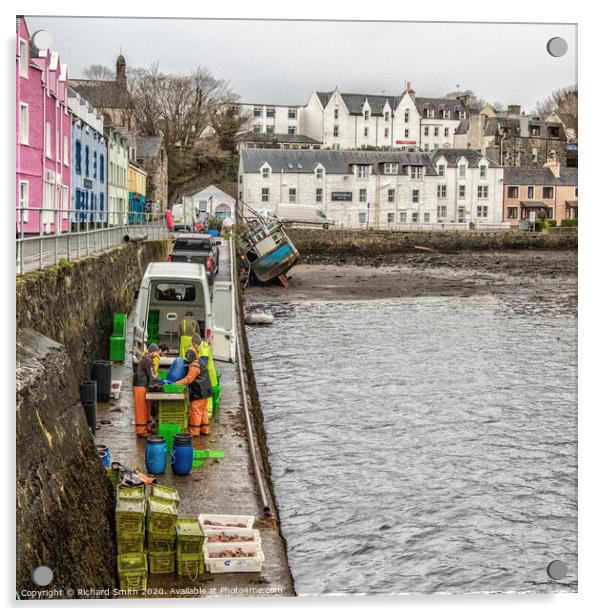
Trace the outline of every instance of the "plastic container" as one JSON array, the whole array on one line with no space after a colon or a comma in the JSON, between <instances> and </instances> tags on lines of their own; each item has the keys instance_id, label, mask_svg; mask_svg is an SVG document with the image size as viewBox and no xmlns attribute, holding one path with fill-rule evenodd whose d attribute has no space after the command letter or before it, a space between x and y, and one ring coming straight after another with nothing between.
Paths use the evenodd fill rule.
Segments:
<instances>
[{"instance_id":1,"label":"plastic container","mask_svg":"<svg viewBox=\"0 0 602 616\"><path fill-rule=\"evenodd\" d=\"M149 553L176 553L176 535L175 531L162 533L158 532L147 532L147 549Z\"/></svg>"},{"instance_id":2,"label":"plastic container","mask_svg":"<svg viewBox=\"0 0 602 616\"><path fill-rule=\"evenodd\" d=\"M188 428L189 409L186 398L181 400L159 400L158 417L159 424L179 424L183 430Z\"/></svg>"},{"instance_id":3,"label":"plastic container","mask_svg":"<svg viewBox=\"0 0 602 616\"><path fill-rule=\"evenodd\" d=\"M164 553L149 553L149 569L151 574L174 573L176 569L176 557L174 553L162 552Z\"/></svg>"},{"instance_id":4,"label":"plastic container","mask_svg":"<svg viewBox=\"0 0 602 616\"><path fill-rule=\"evenodd\" d=\"M129 554L144 553L144 533L122 533L117 535L117 548L118 554Z\"/></svg>"},{"instance_id":5,"label":"plastic container","mask_svg":"<svg viewBox=\"0 0 602 616\"><path fill-rule=\"evenodd\" d=\"M112 375L112 365L110 361L100 360L95 360L93 364L93 378L97 384L97 402L109 402L111 393Z\"/></svg>"},{"instance_id":6,"label":"plastic container","mask_svg":"<svg viewBox=\"0 0 602 616\"><path fill-rule=\"evenodd\" d=\"M204 541L203 532L196 518L180 518L176 521L177 549L178 554L201 554Z\"/></svg>"},{"instance_id":7,"label":"plastic container","mask_svg":"<svg viewBox=\"0 0 602 616\"><path fill-rule=\"evenodd\" d=\"M164 437L157 435L152 435L147 438L145 453L145 459L147 471L152 474L156 475L160 475L164 474L167 466L167 447Z\"/></svg>"},{"instance_id":8,"label":"plastic container","mask_svg":"<svg viewBox=\"0 0 602 616\"><path fill-rule=\"evenodd\" d=\"M167 378L168 371L164 370L159 370L158 373L158 378L161 380L166 380Z\"/></svg>"},{"instance_id":9,"label":"plastic container","mask_svg":"<svg viewBox=\"0 0 602 616\"><path fill-rule=\"evenodd\" d=\"M125 486L120 486L117 491L116 497L119 499L127 499L144 500L145 494L145 486L137 486L133 487Z\"/></svg>"},{"instance_id":10,"label":"plastic container","mask_svg":"<svg viewBox=\"0 0 602 616\"><path fill-rule=\"evenodd\" d=\"M163 388L164 393L184 393L186 389L186 385L182 384L165 384L164 383Z\"/></svg>"},{"instance_id":11,"label":"plastic container","mask_svg":"<svg viewBox=\"0 0 602 616\"><path fill-rule=\"evenodd\" d=\"M180 502L179 494L176 488L165 486L158 484L153 484L151 487L151 496L161 499L171 501L178 507Z\"/></svg>"},{"instance_id":12,"label":"plastic container","mask_svg":"<svg viewBox=\"0 0 602 616\"><path fill-rule=\"evenodd\" d=\"M178 576L186 576L195 579L204 572L204 558L202 554L193 560L182 560L178 558L176 570Z\"/></svg>"},{"instance_id":13,"label":"plastic container","mask_svg":"<svg viewBox=\"0 0 602 616\"><path fill-rule=\"evenodd\" d=\"M160 317L160 311L158 310L149 310L148 313L148 324L154 324L158 325Z\"/></svg>"},{"instance_id":14,"label":"plastic container","mask_svg":"<svg viewBox=\"0 0 602 616\"><path fill-rule=\"evenodd\" d=\"M121 590L136 590L141 591L146 590L147 584L147 576L148 564L146 556L143 552L139 554L128 554L118 555L118 570L120 586Z\"/></svg>"},{"instance_id":15,"label":"plastic container","mask_svg":"<svg viewBox=\"0 0 602 616\"><path fill-rule=\"evenodd\" d=\"M96 428L96 410L97 388L97 381L89 380L87 381L83 381L80 386L80 397L82 406L84 410L87 424L93 434L95 434Z\"/></svg>"},{"instance_id":16,"label":"plastic container","mask_svg":"<svg viewBox=\"0 0 602 616\"><path fill-rule=\"evenodd\" d=\"M241 515L219 514L201 513L198 517L199 523L204 532L207 529L243 529L245 528L250 529L254 526L255 516Z\"/></svg>"},{"instance_id":17,"label":"plastic container","mask_svg":"<svg viewBox=\"0 0 602 616\"><path fill-rule=\"evenodd\" d=\"M173 445L173 441L175 434L182 432L182 427L180 424L160 423L158 431L159 435L164 437L166 442L167 450L171 451Z\"/></svg>"},{"instance_id":18,"label":"plastic container","mask_svg":"<svg viewBox=\"0 0 602 616\"><path fill-rule=\"evenodd\" d=\"M110 452L108 446L101 444L97 444L96 449L102 465L105 469L109 469L111 460L110 457Z\"/></svg>"},{"instance_id":19,"label":"plastic container","mask_svg":"<svg viewBox=\"0 0 602 616\"><path fill-rule=\"evenodd\" d=\"M214 543L232 543L249 545L250 544L254 544L259 547L261 546L261 538L259 530L253 529L210 529L208 528L204 530L205 536L205 543L211 544ZM233 539L231 541L216 541L215 538L226 536Z\"/></svg>"},{"instance_id":20,"label":"plastic container","mask_svg":"<svg viewBox=\"0 0 602 616\"><path fill-rule=\"evenodd\" d=\"M110 338L110 348L109 357L111 361L119 362L123 362L125 359L125 337L113 335Z\"/></svg>"},{"instance_id":21,"label":"plastic container","mask_svg":"<svg viewBox=\"0 0 602 616\"><path fill-rule=\"evenodd\" d=\"M223 543L205 543L203 549L205 566L208 572L215 573L248 572L261 572L262 567L265 557L261 548L255 545L249 546L249 544ZM217 556L218 553L227 550L236 550L238 547L249 555L242 557L223 557Z\"/></svg>"},{"instance_id":22,"label":"plastic container","mask_svg":"<svg viewBox=\"0 0 602 616\"><path fill-rule=\"evenodd\" d=\"M187 433L175 434L173 445L171 452L171 460L172 472L177 475L187 475L191 472L194 456L194 451L192 445L192 436Z\"/></svg>"},{"instance_id":23,"label":"plastic container","mask_svg":"<svg viewBox=\"0 0 602 616\"><path fill-rule=\"evenodd\" d=\"M127 330L127 314L118 313L113 316L113 335L118 336L125 337Z\"/></svg>"},{"instance_id":24,"label":"plastic container","mask_svg":"<svg viewBox=\"0 0 602 616\"><path fill-rule=\"evenodd\" d=\"M146 501L143 499L134 499L118 498L115 511L116 529L118 535L122 533L142 533L144 529L144 517L146 510Z\"/></svg>"},{"instance_id":25,"label":"plastic container","mask_svg":"<svg viewBox=\"0 0 602 616\"><path fill-rule=\"evenodd\" d=\"M159 499L151 495L148 500L147 526L149 533L174 533L177 516L177 507L175 503L164 499Z\"/></svg>"},{"instance_id":26,"label":"plastic container","mask_svg":"<svg viewBox=\"0 0 602 616\"><path fill-rule=\"evenodd\" d=\"M182 379L186 376L187 371L187 367L185 362L183 358L177 357L173 362L168 373L167 378L170 382L174 383Z\"/></svg>"}]
</instances>

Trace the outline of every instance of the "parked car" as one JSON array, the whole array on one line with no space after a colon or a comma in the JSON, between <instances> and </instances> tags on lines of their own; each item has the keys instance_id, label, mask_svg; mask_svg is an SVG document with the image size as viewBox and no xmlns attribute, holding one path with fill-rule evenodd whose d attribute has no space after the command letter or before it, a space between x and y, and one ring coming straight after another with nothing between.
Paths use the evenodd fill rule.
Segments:
<instances>
[{"instance_id":1,"label":"parked car","mask_svg":"<svg viewBox=\"0 0 602 616\"><path fill-rule=\"evenodd\" d=\"M168 261L173 262L202 263L205 267L209 284L212 284L219 270L219 246L221 242L218 238L208 234L186 233L176 235L173 249L171 253L168 257Z\"/></svg>"},{"instance_id":2,"label":"parked car","mask_svg":"<svg viewBox=\"0 0 602 616\"><path fill-rule=\"evenodd\" d=\"M276 206L274 213L280 220L292 226L320 226L325 229L335 225L335 221L327 218L323 210L316 206L297 204L281 203Z\"/></svg>"}]
</instances>

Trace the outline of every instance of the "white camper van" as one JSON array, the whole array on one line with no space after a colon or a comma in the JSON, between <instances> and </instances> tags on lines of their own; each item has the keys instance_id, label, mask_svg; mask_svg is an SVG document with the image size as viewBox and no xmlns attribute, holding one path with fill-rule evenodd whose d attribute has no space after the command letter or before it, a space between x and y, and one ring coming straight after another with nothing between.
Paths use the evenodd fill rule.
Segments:
<instances>
[{"instance_id":1,"label":"white camper van","mask_svg":"<svg viewBox=\"0 0 602 616\"><path fill-rule=\"evenodd\" d=\"M215 282L212 298L204 266L197 263L169 262L158 262L149 264L143 277L138 293L133 334L133 363L138 363L142 351L151 343L166 343L170 349L168 355L161 358L161 366L169 366L179 354L179 325L188 311L192 312L202 335L210 339L214 360L234 361L234 347L233 288L231 282ZM216 315L213 309L214 304L218 310Z\"/></svg>"},{"instance_id":2,"label":"white camper van","mask_svg":"<svg viewBox=\"0 0 602 616\"><path fill-rule=\"evenodd\" d=\"M327 218L323 210L316 206L308 205L285 203L279 203L274 212L279 219L293 226L320 226L325 229L335 225L335 221Z\"/></svg>"}]
</instances>

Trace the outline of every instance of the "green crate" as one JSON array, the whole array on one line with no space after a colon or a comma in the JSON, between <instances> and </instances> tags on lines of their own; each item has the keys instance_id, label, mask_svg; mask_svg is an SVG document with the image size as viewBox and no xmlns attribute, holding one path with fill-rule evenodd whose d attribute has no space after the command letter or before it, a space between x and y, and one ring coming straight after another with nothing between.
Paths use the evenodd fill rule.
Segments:
<instances>
[{"instance_id":1,"label":"green crate","mask_svg":"<svg viewBox=\"0 0 602 616\"><path fill-rule=\"evenodd\" d=\"M118 314L120 313L114 315L113 320L113 335L125 337L127 330L127 314Z\"/></svg>"},{"instance_id":2,"label":"green crate","mask_svg":"<svg viewBox=\"0 0 602 616\"><path fill-rule=\"evenodd\" d=\"M108 468L107 470L106 468L107 475L112 483L114 488L116 488L119 484L120 478L120 474L118 469L116 469Z\"/></svg>"},{"instance_id":3,"label":"green crate","mask_svg":"<svg viewBox=\"0 0 602 616\"><path fill-rule=\"evenodd\" d=\"M132 487L126 486L120 486L117 491L116 496L118 498L130 499L139 500L143 500L145 496L145 486L136 486Z\"/></svg>"},{"instance_id":4,"label":"green crate","mask_svg":"<svg viewBox=\"0 0 602 616\"><path fill-rule=\"evenodd\" d=\"M159 370L158 373L158 378L162 380L168 379L167 378L168 371L164 370Z\"/></svg>"},{"instance_id":5,"label":"green crate","mask_svg":"<svg viewBox=\"0 0 602 616\"><path fill-rule=\"evenodd\" d=\"M163 389L164 393L184 393L186 389L186 385L182 384L164 384Z\"/></svg>"},{"instance_id":6,"label":"green crate","mask_svg":"<svg viewBox=\"0 0 602 616\"><path fill-rule=\"evenodd\" d=\"M175 434L178 434L182 432L182 426L179 424L174 424L164 423L159 425L158 434L166 439L165 440L168 452L171 451L174 438Z\"/></svg>"},{"instance_id":7,"label":"green crate","mask_svg":"<svg viewBox=\"0 0 602 616\"><path fill-rule=\"evenodd\" d=\"M176 504L176 507L179 506L180 500L179 495L177 489L171 487L158 484L153 484L151 488L151 496L161 499L172 501Z\"/></svg>"},{"instance_id":8,"label":"green crate","mask_svg":"<svg viewBox=\"0 0 602 616\"><path fill-rule=\"evenodd\" d=\"M176 569L176 558L174 553L151 553L149 556L149 569L151 574L174 573Z\"/></svg>"},{"instance_id":9,"label":"green crate","mask_svg":"<svg viewBox=\"0 0 602 616\"><path fill-rule=\"evenodd\" d=\"M148 324L157 324L159 323L160 315L160 311L158 310L149 310L148 313Z\"/></svg>"},{"instance_id":10,"label":"green crate","mask_svg":"<svg viewBox=\"0 0 602 616\"><path fill-rule=\"evenodd\" d=\"M176 537L175 533L153 533L147 532L147 549L148 553L176 553Z\"/></svg>"},{"instance_id":11,"label":"green crate","mask_svg":"<svg viewBox=\"0 0 602 616\"><path fill-rule=\"evenodd\" d=\"M221 387L219 384L212 388L213 411L217 413L219 411L219 407L221 396Z\"/></svg>"},{"instance_id":12,"label":"green crate","mask_svg":"<svg viewBox=\"0 0 602 616\"><path fill-rule=\"evenodd\" d=\"M144 533L117 533L117 548L118 554L129 554L144 553Z\"/></svg>"},{"instance_id":13,"label":"green crate","mask_svg":"<svg viewBox=\"0 0 602 616\"><path fill-rule=\"evenodd\" d=\"M120 576L125 573L126 575L140 573L146 574L148 566L146 555L144 552L133 554L121 554L117 556L118 572Z\"/></svg>"},{"instance_id":14,"label":"green crate","mask_svg":"<svg viewBox=\"0 0 602 616\"><path fill-rule=\"evenodd\" d=\"M113 335L110 338L110 345L109 360L117 362L123 362L125 359L125 337Z\"/></svg>"},{"instance_id":15,"label":"green crate","mask_svg":"<svg viewBox=\"0 0 602 616\"><path fill-rule=\"evenodd\" d=\"M159 400L158 417L159 424L179 424L184 432L188 427L188 419L189 411L187 398L180 400Z\"/></svg>"},{"instance_id":16,"label":"green crate","mask_svg":"<svg viewBox=\"0 0 602 616\"><path fill-rule=\"evenodd\" d=\"M120 590L125 591L138 591L142 592L147 590L147 586L148 580L147 574L120 574L119 577L120 586Z\"/></svg>"},{"instance_id":17,"label":"green crate","mask_svg":"<svg viewBox=\"0 0 602 616\"><path fill-rule=\"evenodd\" d=\"M204 569L204 558L201 554L201 556L194 560L177 560L176 572L178 576L189 576L194 577L198 576L202 574Z\"/></svg>"},{"instance_id":18,"label":"green crate","mask_svg":"<svg viewBox=\"0 0 602 616\"><path fill-rule=\"evenodd\" d=\"M146 504L145 500L136 499L118 498L115 511L116 527L117 533L141 533L144 529L144 517L146 509Z\"/></svg>"},{"instance_id":19,"label":"green crate","mask_svg":"<svg viewBox=\"0 0 602 616\"><path fill-rule=\"evenodd\" d=\"M172 501L157 498L151 495L148 500L147 523L147 528L150 533L165 533L174 531L177 517L177 505Z\"/></svg>"},{"instance_id":20,"label":"green crate","mask_svg":"<svg viewBox=\"0 0 602 616\"><path fill-rule=\"evenodd\" d=\"M178 555L195 554L201 554L204 541L204 535L197 518L178 518L176 525L177 543L176 543Z\"/></svg>"}]
</instances>

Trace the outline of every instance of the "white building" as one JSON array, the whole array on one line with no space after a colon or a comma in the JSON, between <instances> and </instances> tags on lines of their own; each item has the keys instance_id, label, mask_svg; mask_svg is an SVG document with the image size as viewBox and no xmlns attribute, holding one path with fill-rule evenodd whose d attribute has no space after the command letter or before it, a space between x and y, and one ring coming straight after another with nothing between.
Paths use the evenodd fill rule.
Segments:
<instances>
[{"instance_id":1,"label":"white building","mask_svg":"<svg viewBox=\"0 0 602 616\"><path fill-rule=\"evenodd\" d=\"M444 223L472 223L477 226L493 225L498 226L502 223L503 209L503 167L475 150L461 149L443 149L432 153L431 157L438 174L436 201L436 221Z\"/></svg>"},{"instance_id":2,"label":"white building","mask_svg":"<svg viewBox=\"0 0 602 616\"><path fill-rule=\"evenodd\" d=\"M205 214L209 216L216 216L222 218L230 218L234 219L236 200L230 195L213 185L211 185L191 195L182 197L182 202L185 206L192 205L192 212L199 211L203 218Z\"/></svg>"},{"instance_id":3,"label":"white building","mask_svg":"<svg viewBox=\"0 0 602 616\"><path fill-rule=\"evenodd\" d=\"M383 151L317 150L301 151L265 149L249 149L241 151L239 173L239 200L256 209L275 209L279 203L295 203L318 206L340 226L350 228L369 227L399 229L426 228L468 228L470 223L477 225L501 224L502 217L503 169L476 152L452 150L453 156L438 155L435 160L423 152ZM465 196L455 198L456 192Z\"/></svg>"},{"instance_id":4,"label":"white building","mask_svg":"<svg viewBox=\"0 0 602 616\"><path fill-rule=\"evenodd\" d=\"M239 103L240 113L248 118L246 126L250 132L261 134L287 134L292 135L299 134L300 116L304 106L296 106L272 105L249 103Z\"/></svg>"}]
</instances>

